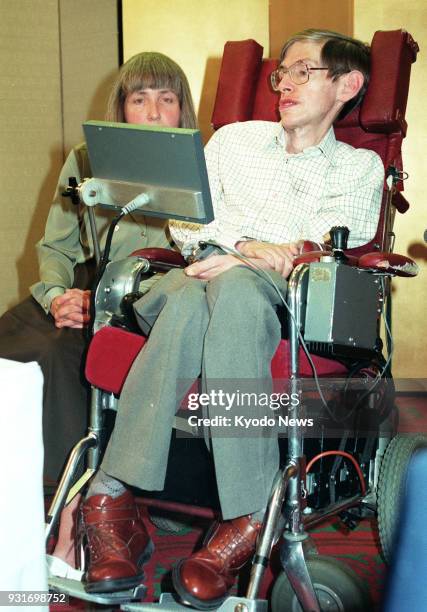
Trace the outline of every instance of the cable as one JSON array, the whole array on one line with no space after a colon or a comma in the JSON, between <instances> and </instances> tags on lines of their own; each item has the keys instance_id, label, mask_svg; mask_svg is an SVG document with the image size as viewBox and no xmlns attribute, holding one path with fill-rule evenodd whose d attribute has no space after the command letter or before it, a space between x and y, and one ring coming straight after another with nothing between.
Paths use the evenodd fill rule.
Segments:
<instances>
[{"instance_id":1,"label":"cable","mask_svg":"<svg viewBox=\"0 0 427 612\"><path fill-rule=\"evenodd\" d=\"M107 235L103 253L97 268L93 285L91 292L90 309L89 308L90 316L90 324L88 328L88 333L89 337L93 337L93 330L95 323L96 308L95 303L96 294L98 287L109 261L109 255L115 228L118 223L129 211L124 207L120 212L111 222Z\"/></svg>"},{"instance_id":2,"label":"cable","mask_svg":"<svg viewBox=\"0 0 427 612\"><path fill-rule=\"evenodd\" d=\"M329 456L336 456L338 455L348 459L351 461L356 471L360 481L361 487L361 491L362 495L366 495L366 485L364 476L360 467L355 458L349 453L345 451L325 451L320 453L310 460L306 467L306 474L308 474L311 468L316 461L324 457Z\"/></svg>"}]
</instances>

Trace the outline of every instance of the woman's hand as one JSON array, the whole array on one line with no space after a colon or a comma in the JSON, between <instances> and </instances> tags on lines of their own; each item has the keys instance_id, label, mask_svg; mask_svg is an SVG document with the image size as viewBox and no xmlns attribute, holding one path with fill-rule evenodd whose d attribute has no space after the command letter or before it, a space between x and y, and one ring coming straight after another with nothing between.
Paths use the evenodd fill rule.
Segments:
<instances>
[{"instance_id":1,"label":"woman's hand","mask_svg":"<svg viewBox=\"0 0 427 612\"><path fill-rule=\"evenodd\" d=\"M89 316L90 290L68 289L65 293L54 298L51 303L50 311L55 320L55 326L58 328L68 327L73 328L81 328L88 324L90 318Z\"/></svg>"}]
</instances>

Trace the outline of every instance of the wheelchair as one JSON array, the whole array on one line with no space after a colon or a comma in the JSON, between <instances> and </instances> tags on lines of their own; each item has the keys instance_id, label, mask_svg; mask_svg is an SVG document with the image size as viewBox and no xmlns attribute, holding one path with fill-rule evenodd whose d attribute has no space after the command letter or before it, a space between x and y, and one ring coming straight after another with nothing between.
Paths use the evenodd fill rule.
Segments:
<instances>
[{"instance_id":1,"label":"wheelchair","mask_svg":"<svg viewBox=\"0 0 427 612\"><path fill-rule=\"evenodd\" d=\"M244 611L267 610L267 602L259 598L260 585L273 545L280 540L280 559L283 570L273 586L271 601L272 611L369 610L370 603L364 586L351 571L333 560L316 554L307 529L338 513L348 522L378 510L383 551L391 551L398 500L390 500L385 492L387 479L404 447L408 456L427 441L421 437L411 444L394 435L393 388L389 375L392 349L391 335L387 333L388 360L383 359L379 334L380 314L384 314L386 330L391 316L390 279L396 275L411 277L417 273L417 266L408 258L392 253L394 238L392 227L396 209L403 214L409 206L402 194L401 144L406 132L405 113L411 63L415 61L418 47L409 34L401 30L375 33L372 43L372 77L362 105L334 127L338 140L377 151L382 158L388 174L377 232L370 244L347 250L345 227L331 230L332 251L309 250L298 257L289 280L286 308L289 313L285 333L271 365L274 380L289 379L289 392L303 399L292 415L294 419L289 429L286 460L274 484L256 552L245 598L230 596L219 609ZM99 465L104 435L103 410L116 408L117 398L131 366L146 339L128 330L129 305L143 275L184 265L180 254L150 249L133 253L127 260L108 264L95 296L94 335L87 356L86 375L92 386L91 415L88 435L74 447L48 513L47 539L53 534L62 506L84 487ZM226 43L213 118L214 127L249 119L276 120L275 109L276 96L268 89L267 76L278 64L273 60L262 60L262 49L255 40ZM346 410L359 417L361 412L375 416L374 425L358 423L354 434L354 422L341 428L337 439L322 435L313 443L298 423L313 396L319 392L319 376L326 380L327 397L322 399L322 407L340 406L343 399L342 387L337 391L334 381L345 377L343 414ZM88 596L77 582L51 578L49 586L101 604L120 603L123 610L144 610L155 606L170 609L181 607L172 595L163 595L159 604L133 603L144 596L144 585L130 593ZM87 471L72 488L77 466L87 454ZM250 81L252 90L244 99L232 93ZM189 426L185 417L175 425L184 429ZM358 378L359 386L350 385L351 378ZM171 504L173 510L183 510L183 505ZM326 301L329 311L317 307Z\"/></svg>"}]
</instances>

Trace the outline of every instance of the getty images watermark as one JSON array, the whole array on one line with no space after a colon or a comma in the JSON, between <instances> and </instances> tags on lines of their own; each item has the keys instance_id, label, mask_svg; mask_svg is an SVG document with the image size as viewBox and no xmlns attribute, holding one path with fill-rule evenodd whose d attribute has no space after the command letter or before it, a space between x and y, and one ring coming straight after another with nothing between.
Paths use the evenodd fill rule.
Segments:
<instances>
[{"instance_id":1,"label":"getty images watermark","mask_svg":"<svg viewBox=\"0 0 427 612\"><path fill-rule=\"evenodd\" d=\"M192 381L180 380L177 389L178 409L177 436L216 436L233 437L242 435L253 436L263 436L276 435L285 437L298 427L305 437L338 437L342 435L376 436L387 434L395 423L393 394L388 381L371 382L368 378L326 379L320 381L321 396L317 385L312 379L300 379L297 385L292 385L288 379L262 380L255 379Z\"/></svg>"},{"instance_id":2,"label":"getty images watermark","mask_svg":"<svg viewBox=\"0 0 427 612\"><path fill-rule=\"evenodd\" d=\"M300 404L300 394L286 391L282 385L279 391L269 380L238 380L209 380L208 389L203 388L201 381L191 384L183 384L180 393L180 408L177 415L189 435L235 437L240 435L253 436L288 435L288 430L296 426L311 429L314 424L314 418L303 414L303 410Z\"/></svg>"},{"instance_id":3,"label":"getty images watermark","mask_svg":"<svg viewBox=\"0 0 427 612\"><path fill-rule=\"evenodd\" d=\"M222 389L212 390L208 392L194 392L188 394L186 404L188 411L198 411L202 408L219 409L226 412L234 412L230 417L225 414L216 414L212 416L202 416L194 414L187 416L188 424L192 427L223 427L227 428L236 427L245 429L283 426L288 427L298 426L307 427L312 427L315 419L293 417L288 414L276 414L272 416L261 413L264 409L276 411L287 409L292 411L300 405L300 398L298 393L287 393L245 392L238 389L230 393ZM261 414L248 416L239 412L243 409L253 408L260 410Z\"/></svg>"}]
</instances>

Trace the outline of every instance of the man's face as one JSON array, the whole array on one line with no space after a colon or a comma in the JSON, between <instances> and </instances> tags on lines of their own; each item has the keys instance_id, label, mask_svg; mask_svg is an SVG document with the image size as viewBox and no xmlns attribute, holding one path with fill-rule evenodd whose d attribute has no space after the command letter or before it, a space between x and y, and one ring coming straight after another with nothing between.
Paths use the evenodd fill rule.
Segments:
<instances>
[{"instance_id":1,"label":"man's face","mask_svg":"<svg viewBox=\"0 0 427 612\"><path fill-rule=\"evenodd\" d=\"M339 100L339 89L340 79L333 81L328 75L328 71L324 70L310 72L308 82L299 85L292 82L287 72L279 84L280 94L279 109L282 123L286 130L292 130L303 128L326 131L333 122L337 113L342 105ZM313 41L300 41L294 43L287 51L281 64L282 68L289 68L299 61L303 62L309 67L315 68L322 67L320 56L322 45Z\"/></svg>"}]
</instances>

